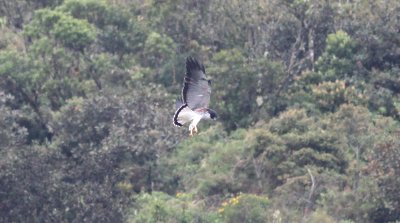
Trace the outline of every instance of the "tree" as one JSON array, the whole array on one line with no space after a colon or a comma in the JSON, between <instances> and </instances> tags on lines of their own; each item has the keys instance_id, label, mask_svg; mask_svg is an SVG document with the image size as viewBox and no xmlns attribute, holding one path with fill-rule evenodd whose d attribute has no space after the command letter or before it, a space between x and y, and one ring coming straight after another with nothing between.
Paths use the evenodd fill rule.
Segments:
<instances>
[{"instance_id":1,"label":"tree","mask_svg":"<svg viewBox=\"0 0 400 223\"><path fill-rule=\"evenodd\" d=\"M107 52L118 55L120 58L126 54L138 53L143 50L144 44L147 34L144 24L139 21L135 17L131 15L129 11L121 7L111 6L105 1L84 0L86 1L69 0L59 7L60 11L70 13L75 18L87 21L101 30L98 34L99 46Z\"/></svg>"},{"instance_id":2,"label":"tree","mask_svg":"<svg viewBox=\"0 0 400 223\"><path fill-rule=\"evenodd\" d=\"M277 63L271 62L264 58L260 58L256 60L247 60L245 56L238 49L222 50L213 56L211 65L207 71L212 80L213 95L212 102L215 98L215 109L220 113L222 121L224 122L227 130L233 130L237 128L246 127L258 121L265 116L270 117L276 114L285 107L285 102L279 98L279 84L282 80L283 76L283 69L281 64ZM252 86L250 91L248 86Z\"/></svg>"},{"instance_id":3,"label":"tree","mask_svg":"<svg viewBox=\"0 0 400 223\"><path fill-rule=\"evenodd\" d=\"M394 0L359 1L273 0L230 1L78 0L53 1L45 0L0 1L0 222L7 222L177 222L383 222L396 221L399 217L398 138L400 102L398 14L400 3ZM186 128L174 128L171 122L176 98L179 94L185 70L184 61L187 56L195 56L204 63L208 77L212 79L211 107L220 114L220 123L201 122L197 136L188 137Z\"/></svg>"},{"instance_id":4,"label":"tree","mask_svg":"<svg viewBox=\"0 0 400 223\"><path fill-rule=\"evenodd\" d=\"M348 34L342 31L339 31L334 34L329 34L326 41L326 47L325 51L321 56L316 62L316 69L322 80L334 81L338 79L350 79L353 75L356 68L355 64L356 60L356 43L351 38Z\"/></svg>"}]
</instances>

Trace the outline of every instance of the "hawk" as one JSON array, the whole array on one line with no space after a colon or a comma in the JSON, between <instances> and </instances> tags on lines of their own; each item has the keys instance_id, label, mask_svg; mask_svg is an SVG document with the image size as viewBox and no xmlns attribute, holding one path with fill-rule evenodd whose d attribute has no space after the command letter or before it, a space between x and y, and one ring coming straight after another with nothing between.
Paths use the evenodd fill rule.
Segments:
<instances>
[{"instance_id":1,"label":"hawk","mask_svg":"<svg viewBox=\"0 0 400 223\"><path fill-rule=\"evenodd\" d=\"M184 78L184 85L182 91L182 99L180 100L178 99L176 103L176 111L173 118L173 122L175 126L181 127L186 123L191 122L189 126L190 136L193 136L193 134L198 132L197 125L201 119L209 119L216 120L218 114L213 110L208 108L211 92L211 80L207 79L204 66L195 59L189 56L186 60L186 74Z\"/></svg>"}]
</instances>

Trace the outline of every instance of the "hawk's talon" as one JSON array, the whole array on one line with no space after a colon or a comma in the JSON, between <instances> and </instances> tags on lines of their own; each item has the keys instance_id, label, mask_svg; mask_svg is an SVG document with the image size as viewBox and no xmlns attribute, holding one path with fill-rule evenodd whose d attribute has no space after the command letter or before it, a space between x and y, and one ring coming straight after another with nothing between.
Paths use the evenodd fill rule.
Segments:
<instances>
[{"instance_id":1,"label":"hawk's talon","mask_svg":"<svg viewBox=\"0 0 400 223\"><path fill-rule=\"evenodd\" d=\"M196 125L194 128L194 133L198 133L198 130Z\"/></svg>"}]
</instances>

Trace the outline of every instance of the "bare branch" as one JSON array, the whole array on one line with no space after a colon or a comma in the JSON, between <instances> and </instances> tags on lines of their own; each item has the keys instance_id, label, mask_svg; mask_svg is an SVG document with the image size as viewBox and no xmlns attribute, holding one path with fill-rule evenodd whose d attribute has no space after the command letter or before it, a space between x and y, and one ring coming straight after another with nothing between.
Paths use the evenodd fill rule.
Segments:
<instances>
[{"instance_id":1,"label":"bare branch","mask_svg":"<svg viewBox=\"0 0 400 223\"><path fill-rule=\"evenodd\" d=\"M311 186L309 194L303 216L303 222L307 221L306 220L306 218L310 212L311 208L313 204L312 200L311 200L313 196L315 189L315 179L313 175L312 174L311 170L308 168L307 167L307 171L310 176L311 182Z\"/></svg>"}]
</instances>

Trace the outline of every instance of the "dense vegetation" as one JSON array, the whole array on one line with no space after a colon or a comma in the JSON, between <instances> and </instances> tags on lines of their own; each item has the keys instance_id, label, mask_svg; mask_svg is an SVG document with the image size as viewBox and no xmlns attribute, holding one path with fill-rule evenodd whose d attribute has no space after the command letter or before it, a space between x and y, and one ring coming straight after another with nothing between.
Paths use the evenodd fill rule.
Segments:
<instances>
[{"instance_id":1,"label":"dense vegetation","mask_svg":"<svg viewBox=\"0 0 400 223\"><path fill-rule=\"evenodd\" d=\"M230 0L208 1L174 0L26 0L16 1L0 0L0 222L7 222L321 222L394 222L400 219L400 0L319 1L315 0ZM214 80L211 107L221 115L218 123L202 122L199 127L200 134L189 138L187 128L175 128L171 122L176 98L179 94L185 69L185 58L191 54L204 62L209 77Z\"/></svg>"}]
</instances>

